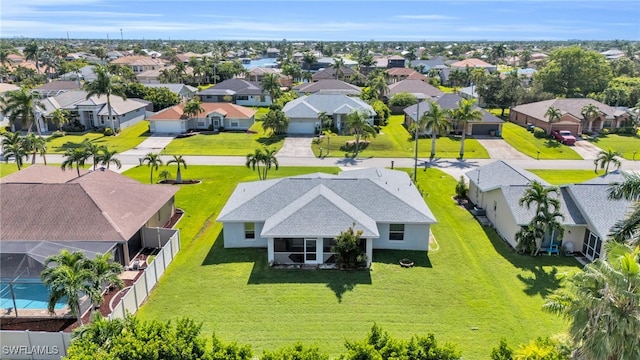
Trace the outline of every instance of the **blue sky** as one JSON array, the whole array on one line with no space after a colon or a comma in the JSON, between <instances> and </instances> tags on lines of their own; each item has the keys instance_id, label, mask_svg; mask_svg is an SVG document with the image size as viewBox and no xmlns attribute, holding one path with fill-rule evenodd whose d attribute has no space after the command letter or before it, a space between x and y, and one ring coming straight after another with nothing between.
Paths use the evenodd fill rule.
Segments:
<instances>
[{"instance_id":1,"label":"blue sky","mask_svg":"<svg viewBox=\"0 0 640 360\"><path fill-rule=\"evenodd\" d=\"M168 0L162 1L132 0L0 0L0 37L20 37L66 38L68 31L71 38L120 38L120 28L125 39L201 39L316 40L406 40L410 41L519 40L565 40L569 39L602 40L615 39L640 40L640 0L621 1L465 1L321 1L293 0L289 1L193 0Z\"/></svg>"}]
</instances>

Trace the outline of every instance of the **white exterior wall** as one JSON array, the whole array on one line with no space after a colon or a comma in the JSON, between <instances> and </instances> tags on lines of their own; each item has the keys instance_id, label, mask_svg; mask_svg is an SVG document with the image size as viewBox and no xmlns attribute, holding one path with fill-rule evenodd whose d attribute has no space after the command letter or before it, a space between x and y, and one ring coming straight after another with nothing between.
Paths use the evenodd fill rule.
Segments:
<instances>
[{"instance_id":1,"label":"white exterior wall","mask_svg":"<svg viewBox=\"0 0 640 360\"><path fill-rule=\"evenodd\" d=\"M429 242L430 226L429 224L405 224L404 229L404 241L395 241L389 240L389 224L383 223L377 223L380 238L373 239L373 248L378 249L414 250L423 251L427 251Z\"/></svg>"},{"instance_id":2,"label":"white exterior wall","mask_svg":"<svg viewBox=\"0 0 640 360\"><path fill-rule=\"evenodd\" d=\"M484 209L486 209L486 216L493 224L496 230L512 247L516 247L515 234L522 228L517 223L500 189L496 189L480 195L480 200Z\"/></svg>"},{"instance_id":3,"label":"white exterior wall","mask_svg":"<svg viewBox=\"0 0 640 360\"><path fill-rule=\"evenodd\" d=\"M249 119L234 119L227 118L223 119L224 125L225 130L248 130L254 123L254 119L253 117ZM238 126L232 126L232 122L234 122L237 120L238 124Z\"/></svg>"},{"instance_id":4,"label":"white exterior wall","mask_svg":"<svg viewBox=\"0 0 640 360\"><path fill-rule=\"evenodd\" d=\"M173 197L159 209L157 213L148 220L146 224L147 227L163 227L171 218L175 212L174 199Z\"/></svg>"},{"instance_id":5,"label":"white exterior wall","mask_svg":"<svg viewBox=\"0 0 640 360\"><path fill-rule=\"evenodd\" d=\"M563 245L569 242L573 243L573 252L581 252L583 244L586 231L586 225L575 225L573 226L565 226L565 230L563 236Z\"/></svg>"},{"instance_id":6,"label":"white exterior wall","mask_svg":"<svg viewBox=\"0 0 640 360\"><path fill-rule=\"evenodd\" d=\"M120 116L120 128L123 129L134 125L145 119L146 115L146 111L144 107L140 108Z\"/></svg>"},{"instance_id":7,"label":"white exterior wall","mask_svg":"<svg viewBox=\"0 0 640 360\"><path fill-rule=\"evenodd\" d=\"M272 101L269 95L265 96L264 97L264 101L260 101L262 96L258 95L249 95L247 100L237 100L237 98L235 103L238 105L247 106L268 106L272 104ZM244 95L239 95L242 96Z\"/></svg>"},{"instance_id":8,"label":"white exterior wall","mask_svg":"<svg viewBox=\"0 0 640 360\"><path fill-rule=\"evenodd\" d=\"M186 121L182 120L169 121L163 120L150 120L150 132L155 133L178 133L186 131Z\"/></svg>"},{"instance_id":9,"label":"white exterior wall","mask_svg":"<svg viewBox=\"0 0 640 360\"><path fill-rule=\"evenodd\" d=\"M224 246L226 248L241 248L246 247L267 248L267 238L261 238L260 234L262 231L264 223L255 223L255 239L245 239L244 224L243 222L235 223L225 222L223 224Z\"/></svg>"}]
</instances>

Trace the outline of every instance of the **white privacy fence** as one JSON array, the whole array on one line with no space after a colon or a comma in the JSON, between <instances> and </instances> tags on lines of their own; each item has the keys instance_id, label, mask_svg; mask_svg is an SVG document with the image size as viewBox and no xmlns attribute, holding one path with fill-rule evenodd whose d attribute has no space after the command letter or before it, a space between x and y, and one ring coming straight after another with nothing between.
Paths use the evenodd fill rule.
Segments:
<instances>
[{"instance_id":1,"label":"white privacy fence","mask_svg":"<svg viewBox=\"0 0 640 360\"><path fill-rule=\"evenodd\" d=\"M180 249L179 231L171 230L174 233L168 239L160 251L149 265L143 272L143 273L128 290L122 298L113 308L112 312L109 316L110 319L124 318L128 312L131 314L135 314L142 304L147 298L166 269L173 260ZM170 231L166 229L160 229L166 232Z\"/></svg>"}]
</instances>

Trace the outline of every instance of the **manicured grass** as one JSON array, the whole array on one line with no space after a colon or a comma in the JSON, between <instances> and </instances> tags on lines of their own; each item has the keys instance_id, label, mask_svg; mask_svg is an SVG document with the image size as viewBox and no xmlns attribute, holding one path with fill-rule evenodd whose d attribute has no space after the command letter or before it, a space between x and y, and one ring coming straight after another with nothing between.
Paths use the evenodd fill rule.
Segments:
<instances>
[{"instance_id":1,"label":"manicured grass","mask_svg":"<svg viewBox=\"0 0 640 360\"><path fill-rule=\"evenodd\" d=\"M320 349L335 356L344 351L344 339L361 339L375 322L394 336L408 339L411 335L434 332L439 342L455 341L466 359L485 359L502 336L513 346L538 336L555 334L566 329L561 318L542 312L543 298L560 286L559 275L580 269L574 259L561 257L527 257L514 254L492 229L480 226L469 213L456 205L452 199L455 180L436 169L420 170L418 181L439 223L432 228L440 249L428 253L412 251L374 251L372 271L322 271L278 270L268 268L266 249L224 249L220 225L214 221L237 182L254 180L258 177L248 169L239 167L192 167L185 172L185 177L203 179L203 185L183 186L176 196L176 205L186 210L186 215L179 224L183 248L137 316L143 319L169 320L187 315L203 323L203 333L208 337L214 330L220 338L250 344L257 354L301 341L318 345ZM312 168L282 168L269 177L320 171ZM126 174L144 182L148 177L148 169L142 167L129 170ZM415 261L416 267L408 269L400 268L396 261L408 257Z\"/></svg>"},{"instance_id":2,"label":"manicured grass","mask_svg":"<svg viewBox=\"0 0 640 360\"><path fill-rule=\"evenodd\" d=\"M520 126L510 122L504 122L503 127L502 136L504 140L517 150L535 159L537 158L539 153L539 159L545 159L568 160L581 159L583 158L570 147L551 139L541 139L535 138L531 132Z\"/></svg>"},{"instance_id":3,"label":"manicured grass","mask_svg":"<svg viewBox=\"0 0 640 360\"><path fill-rule=\"evenodd\" d=\"M0 177L3 177L11 174L18 171L18 169L15 163L16 162L8 162L10 163L1 162L0 165ZM23 164L23 168L30 165L30 161L28 164Z\"/></svg>"},{"instance_id":4,"label":"manicured grass","mask_svg":"<svg viewBox=\"0 0 640 360\"><path fill-rule=\"evenodd\" d=\"M137 146L149 136L149 123L145 120L133 126L124 129L116 136L105 136L101 133L95 132L90 132L83 135L75 135L71 134L63 137L48 140L48 153L63 153L69 148L76 147L76 145L86 139L98 145L106 145L111 150L115 150L121 153Z\"/></svg>"},{"instance_id":5,"label":"manicured grass","mask_svg":"<svg viewBox=\"0 0 640 360\"><path fill-rule=\"evenodd\" d=\"M485 110L502 119L506 121L507 120L509 119L510 111L509 107L504 110L504 116L501 116L502 112L502 109L498 108L486 108Z\"/></svg>"},{"instance_id":6,"label":"manicured grass","mask_svg":"<svg viewBox=\"0 0 640 360\"><path fill-rule=\"evenodd\" d=\"M272 136L265 134L260 121L256 121L251 128L251 132L223 132L216 134L212 133L203 133L190 137L175 139L166 147L164 153L169 154L192 155L236 155L243 156L253 152L256 148L260 148L265 146L279 150L282 146L284 137L280 136Z\"/></svg>"},{"instance_id":7,"label":"manicured grass","mask_svg":"<svg viewBox=\"0 0 640 360\"><path fill-rule=\"evenodd\" d=\"M636 152L635 160L640 160L640 135L637 136L627 135L610 134L605 136L599 136L595 139L591 141L593 144L606 151L610 149L620 152L625 159L629 160L633 160L633 152Z\"/></svg>"},{"instance_id":8,"label":"manicured grass","mask_svg":"<svg viewBox=\"0 0 640 360\"><path fill-rule=\"evenodd\" d=\"M257 112L255 116L255 118L256 120L260 120L268 113L269 109L268 107L254 107L253 110L254 108Z\"/></svg>"},{"instance_id":9,"label":"manicured grass","mask_svg":"<svg viewBox=\"0 0 640 360\"><path fill-rule=\"evenodd\" d=\"M413 138L402 124L404 119L402 115L392 115L386 126L381 127L381 133L375 138L367 139L370 143L363 149L359 153L358 157L412 157L415 153L415 144ZM436 156L440 158L457 158L459 155L460 143L460 137L439 137L436 143ZM330 146L329 157L344 157L352 156L351 152L346 151L339 149L349 141L355 140L355 136L345 136L331 135L329 140ZM465 142L465 158L489 158L487 151L477 140L468 137ZM419 153L419 157L429 157L431 149L431 138L421 138L418 143ZM320 143L313 143L312 148L315 155L319 156L321 146L323 149L323 155L326 155L327 143L327 137Z\"/></svg>"},{"instance_id":10,"label":"manicured grass","mask_svg":"<svg viewBox=\"0 0 640 360\"><path fill-rule=\"evenodd\" d=\"M451 87L449 87L441 85L437 87L443 92L446 93L453 93L455 92L455 88Z\"/></svg>"},{"instance_id":11,"label":"manicured grass","mask_svg":"<svg viewBox=\"0 0 640 360\"><path fill-rule=\"evenodd\" d=\"M596 173L592 170L558 170L536 169L527 169L552 185L560 185L581 183L603 174L605 172Z\"/></svg>"}]
</instances>

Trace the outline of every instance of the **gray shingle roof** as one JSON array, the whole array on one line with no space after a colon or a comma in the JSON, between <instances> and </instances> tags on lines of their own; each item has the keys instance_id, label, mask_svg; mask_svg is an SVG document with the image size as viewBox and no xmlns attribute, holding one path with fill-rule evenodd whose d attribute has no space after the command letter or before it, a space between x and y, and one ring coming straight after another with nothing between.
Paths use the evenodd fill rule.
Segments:
<instances>
[{"instance_id":1,"label":"gray shingle roof","mask_svg":"<svg viewBox=\"0 0 640 360\"><path fill-rule=\"evenodd\" d=\"M592 230L603 239L607 238L612 228L617 221L625 218L629 212L633 203L625 200L609 200L607 192L609 188L609 184L579 184L568 186L568 189L574 199L576 204L581 210L588 223L594 226Z\"/></svg>"},{"instance_id":2,"label":"gray shingle roof","mask_svg":"<svg viewBox=\"0 0 640 360\"><path fill-rule=\"evenodd\" d=\"M325 112L329 115L336 113L346 114L350 112L354 109L364 111L373 116L375 113L372 107L361 99L340 94L314 94L307 96L303 96L289 102L284 106L283 111L289 118L316 118L320 112Z\"/></svg>"},{"instance_id":3,"label":"gray shingle roof","mask_svg":"<svg viewBox=\"0 0 640 360\"><path fill-rule=\"evenodd\" d=\"M425 98L425 96L418 96L422 94L431 97L437 97L445 94L439 89L421 80L410 80L406 79L393 84L389 85L389 97L401 92L406 92L411 93L415 95L419 98Z\"/></svg>"},{"instance_id":4,"label":"gray shingle roof","mask_svg":"<svg viewBox=\"0 0 640 360\"><path fill-rule=\"evenodd\" d=\"M340 80L332 79L326 79L315 82L299 84L292 89L300 93L315 93L319 92L328 93L330 92L343 94L348 95L360 95L361 91L359 87L345 82Z\"/></svg>"},{"instance_id":5,"label":"gray shingle roof","mask_svg":"<svg viewBox=\"0 0 640 360\"><path fill-rule=\"evenodd\" d=\"M529 186L516 185L518 186L507 186L502 189L504 195L507 203L518 225L525 225L531 222L535 214L535 205L532 204L530 209L519 205L519 200L521 199ZM586 222L570 195L566 187L560 189L560 195L559 197L552 193L550 197L560 199L560 207L559 211L565 218L557 220L564 225L584 225Z\"/></svg>"},{"instance_id":6,"label":"gray shingle roof","mask_svg":"<svg viewBox=\"0 0 640 360\"><path fill-rule=\"evenodd\" d=\"M463 98L456 94L445 94L434 99L429 99L420 104L420 112L419 117L421 117L424 113L428 112L430 107L426 104L424 102L436 102L443 109L447 110L456 109L458 106L458 104ZM505 122L498 117L475 105L473 109L477 109L481 111L483 116L480 122L483 123L501 123ZM413 117L417 110L417 105L413 105L404 109L404 113L410 117L413 118Z\"/></svg>"},{"instance_id":7,"label":"gray shingle roof","mask_svg":"<svg viewBox=\"0 0 640 360\"><path fill-rule=\"evenodd\" d=\"M269 95L263 92L260 84L236 78L232 78L219 83L213 87L204 90L197 93L197 95L225 95L229 94L244 95Z\"/></svg>"},{"instance_id":8,"label":"gray shingle roof","mask_svg":"<svg viewBox=\"0 0 640 360\"><path fill-rule=\"evenodd\" d=\"M280 179L239 184L218 217L218 221L231 222L265 221L264 233L273 234L298 234L335 236L355 222L373 237L375 228L371 221L386 223L435 223L435 218L406 174L390 170L375 171L375 169L357 173L347 172L337 175L314 174ZM323 211L327 211L327 215L322 215Z\"/></svg>"},{"instance_id":9,"label":"gray shingle roof","mask_svg":"<svg viewBox=\"0 0 640 360\"><path fill-rule=\"evenodd\" d=\"M605 115L607 119L613 119L616 112L615 108L599 102L595 100L586 98L572 98L568 99L555 99L536 102L527 104L519 105L513 108L513 110L535 118L542 121L549 121L545 114L550 107L554 107L559 109L563 115L567 113L578 119L582 119L583 117L581 113L584 106L588 104L593 104L598 107L599 111Z\"/></svg>"},{"instance_id":10,"label":"gray shingle roof","mask_svg":"<svg viewBox=\"0 0 640 360\"><path fill-rule=\"evenodd\" d=\"M547 186L549 184L537 176L525 170L512 166L505 161L499 160L470 171L464 174L469 178L470 182L476 185L481 191L485 192L497 188L505 186L522 185L528 185L531 181L536 180Z\"/></svg>"},{"instance_id":11,"label":"gray shingle roof","mask_svg":"<svg viewBox=\"0 0 640 360\"><path fill-rule=\"evenodd\" d=\"M608 184L623 182L625 179L622 172L618 170L616 170L586 181L581 184L603 184L610 185Z\"/></svg>"},{"instance_id":12,"label":"gray shingle roof","mask_svg":"<svg viewBox=\"0 0 640 360\"><path fill-rule=\"evenodd\" d=\"M195 88L191 86L183 84L145 84L146 87L159 88L166 88L168 89L172 92L176 94L180 94L181 91L185 88L191 92L193 93L197 92L197 88Z\"/></svg>"}]
</instances>

